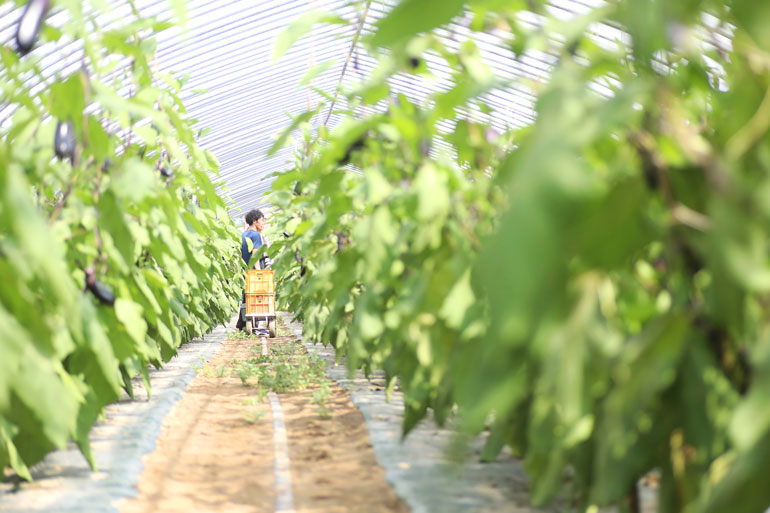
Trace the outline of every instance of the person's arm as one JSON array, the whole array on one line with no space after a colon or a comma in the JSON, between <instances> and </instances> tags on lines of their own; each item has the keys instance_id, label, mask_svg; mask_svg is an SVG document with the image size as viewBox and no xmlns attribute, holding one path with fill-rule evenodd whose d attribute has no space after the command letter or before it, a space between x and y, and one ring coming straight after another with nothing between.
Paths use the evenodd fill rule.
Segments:
<instances>
[{"instance_id":1,"label":"person's arm","mask_svg":"<svg viewBox=\"0 0 770 513\"><path fill-rule=\"evenodd\" d=\"M251 257L252 257L257 253L258 249L262 244L261 235L257 233L249 237L252 239L253 244L253 248L251 253ZM250 264L251 262L252 261L250 257Z\"/></svg>"}]
</instances>

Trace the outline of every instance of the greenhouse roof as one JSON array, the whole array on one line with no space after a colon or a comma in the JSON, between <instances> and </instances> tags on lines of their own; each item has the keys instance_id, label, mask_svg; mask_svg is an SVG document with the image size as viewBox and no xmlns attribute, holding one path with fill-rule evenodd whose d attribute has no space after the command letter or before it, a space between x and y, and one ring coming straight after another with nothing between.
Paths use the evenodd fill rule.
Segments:
<instances>
[{"instance_id":1,"label":"greenhouse roof","mask_svg":"<svg viewBox=\"0 0 770 513\"><path fill-rule=\"evenodd\" d=\"M287 145L271 156L266 155L278 135L290 122L290 117L315 109L320 101L328 102L319 92L334 96L336 90L367 79L377 66L377 60L366 54L362 45L352 46L361 23L363 34L371 33L376 22L389 9L393 2L332 0L301 1L291 0L187 0L185 29L174 29L159 33L156 67L190 76L182 93L190 117L198 120L200 129L210 129L201 136L200 145L214 152L220 162L220 175L231 201L230 214L236 219L251 208L268 206L265 196L274 173L291 167L294 147ZM507 33L472 33L483 59L501 85L483 97L492 113L469 112L464 115L489 122L499 130L528 124L533 118L534 93L526 86L546 79L557 56L535 51L516 57L511 49ZM423 101L434 91L453 86L449 67L438 56L424 55L430 75L402 73L390 79L391 91L402 93L416 101ZM347 22L316 26L278 59L274 58L275 41L288 25L313 9L335 13ZM78 68L78 46L48 44L34 51L43 55L51 77ZM602 4L603 0L555 0L548 9L549 16L562 20L583 14ZM469 15L458 19L437 33L450 49L471 35ZM0 7L0 40L11 41L20 11L7 2ZM171 18L173 2L166 0L135 0L142 15ZM598 45L614 46L626 36L622 31L604 24L591 26ZM310 121L316 126L327 121L330 128L336 126L340 116L329 113L328 107ZM309 84L313 89L299 84L308 71L319 63L329 63ZM519 18L524 25L539 26L542 16L524 12ZM115 1L115 17L131 15L127 2ZM611 94L608 85L596 84L598 94ZM446 132L454 129L449 122L440 127ZM56 12L49 16L49 23L55 24Z\"/></svg>"}]
</instances>

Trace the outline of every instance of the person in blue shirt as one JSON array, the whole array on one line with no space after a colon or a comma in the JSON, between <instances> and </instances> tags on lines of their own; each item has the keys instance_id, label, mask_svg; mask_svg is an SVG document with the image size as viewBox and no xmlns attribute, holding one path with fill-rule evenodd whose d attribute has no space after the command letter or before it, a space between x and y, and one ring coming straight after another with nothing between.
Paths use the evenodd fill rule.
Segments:
<instances>
[{"instance_id":1,"label":"person in blue shirt","mask_svg":"<svg viewBox=\"0 0 770 513\"><path fill-rule=\"evenodd\" d=\"M242 234L242 238L241 257L249 269L255 267L260 269L264 267L262 259L258 257L254 258L257 253L259 248L264 244L264 239L262 235L266 222L265 216L259 209L253 209L246 214L245 219L248 228ZM241 312L236 325L236 329L243 329L246 327L245 308L245 289L242 296ZM249 250L248 239L252 241L252 249Z\"/></svg>"},{"instance_id":2,"label":"person in blue shirt","mask_svg":"<svg viewBox=\"0 0 770 513\"><path fill-rule=\"evenodd\" d=\"M252 257L256 254L258 249L264 243L262 235L266 221L265 216L259 209L255 209L248 212L245 217L247 228L242 234L242 243L241 254L242 258L249 268L251 268L250 264ZM253 243L253 249L249 251L247 239L250 239ZM261 269L260 263L255 262L255 263Z\"/></svg>"}]
</instances>

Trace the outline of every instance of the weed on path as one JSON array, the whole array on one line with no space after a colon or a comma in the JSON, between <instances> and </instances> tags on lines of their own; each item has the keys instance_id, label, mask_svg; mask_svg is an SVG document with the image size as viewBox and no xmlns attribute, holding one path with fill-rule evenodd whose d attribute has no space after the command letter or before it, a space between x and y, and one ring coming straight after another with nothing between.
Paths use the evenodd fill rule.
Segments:
<instances>
[{"instance_id":1,"label":"weed on path","mask_svg":"<svg viewBox=\"0 0 770 513\"><path fill-rule=\"evenodd\" d=\"M326 373L326 364L317 354L309 354L300 341L288 334L288 330L279 331L280 337L268 342L269 346L268 354L262 354L261 337L235 332L228 333L228 340L240 340L250 344L247 358L233 359L226 365L213 366L204 362L198 372L207 377L238 377L243 385L253 388L254 395L248 406L254 406L265 403L267 395L270 391L281 393L305 391L317 407L317 412L320 418L329 419L333 413L328 404L330 393L330 381ZM244 418L251 422L258 422L264 414L261 410L244 410Z\"/></svg>"}]
</instances>

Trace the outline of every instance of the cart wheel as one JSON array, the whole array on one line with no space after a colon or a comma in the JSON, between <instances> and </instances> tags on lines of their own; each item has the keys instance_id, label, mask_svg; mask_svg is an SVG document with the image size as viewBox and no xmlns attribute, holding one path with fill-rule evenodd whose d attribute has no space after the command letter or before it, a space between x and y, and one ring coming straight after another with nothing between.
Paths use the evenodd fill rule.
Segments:
<instances>
[{"instance_id":1,"label":"cart wheel","mask_svg":"<svg viewBox=\"0 0 770 513\"><path fill-rule=\"evenodd\" d=\"M275 338L276 336L276 319L274 318L272 319L268 319L268 329L270 338Z\"/></svg>"},{"instance_id":2,"label":"cart wheel","mask_svg":"<svg viewBox=\"0 0 770 513\"><path fill-rule=\"evenodd\" d=\"M251 320L247 320L245 330L248 335L251 335L253 332L253 324Z\"/></svg>"}]
</instances>

